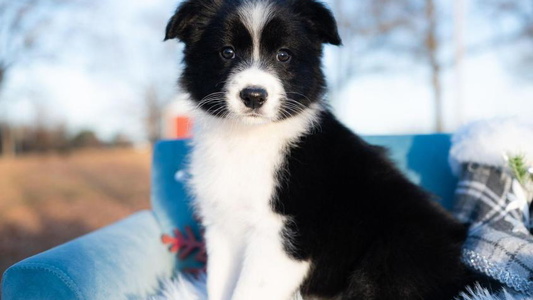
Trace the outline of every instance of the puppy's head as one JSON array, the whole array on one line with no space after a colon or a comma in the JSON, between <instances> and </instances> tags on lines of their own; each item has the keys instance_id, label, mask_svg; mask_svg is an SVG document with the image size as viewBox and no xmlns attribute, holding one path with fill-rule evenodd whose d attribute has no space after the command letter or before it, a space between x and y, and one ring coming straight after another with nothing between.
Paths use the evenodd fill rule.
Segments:
<instances>
[{"instance_id":1,"label":"puppy's head","mask_svg":"<svg viewBox=\"0 0 533 300\"><path fill-rule=\"evenodd\" d=\"M179 7L167 26L165 40L177 38L185 44L184 56L185 68L181 78L181 84L189 93L200 109L215 117L236 119L245 123L258 124L279 121L296 115L307 109L310 105L321 100L325 87L325 80L321 68L322 45L326 43L341 45L336 23L330 11L322 4L314 0L186 0Z\"/></svg>"}]
</instances>

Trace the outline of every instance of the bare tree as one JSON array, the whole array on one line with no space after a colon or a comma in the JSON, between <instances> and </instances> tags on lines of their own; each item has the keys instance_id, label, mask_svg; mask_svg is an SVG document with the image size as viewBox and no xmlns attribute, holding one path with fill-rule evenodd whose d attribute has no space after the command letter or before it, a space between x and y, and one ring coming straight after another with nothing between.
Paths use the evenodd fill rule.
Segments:
<instances>
[{"instance_id":1,"label":"bare tree","mask_svg":"<svg viewBox=\"0 0 533 300\"><path fill-rule=\"evenodd\" d=\"M110 4L106 1L99 0L94 2L93 10L82 12L82 18L94 19L97 15L101 21L97 25L86 28L83 36L77 37L78 41L86 51L85 59L89 68L93 70L92 76L109 78L115 83L127 86L133 91L136 97L117 102L123 103L121 109L128 111L137 122L141 121L144 126L144 137L153 143L161 137L162 110L175 96L178 64L180 52L176 43L169 42L163 43L164 28L170 16L171 9L166 9L164 4L155 5L148 3L127 3L132 13L124 14L119 18L115 18L116 10L121 9L122 2ZM131 34L132 24L135 24L135 35Z\"/></svg>"},{"instance_id":2,"label":"bare tree","mask_svg":"<svg viewBox=\"0 0 533 300\"><path fill-rule=\"evenodd\" d=\"M41 44L42 40L47 36L45 33L54 11L51 7L55 5L63 5L70 2L63 0L19 0L15 1L7 0L0 0L0 105L3 100L2 93L10 74L10 71L17 65L22 63L31 61L47 54L42 51ZM0 154L9 155L13 155L15 150L14 133L10 131L10 126L6 120L2 120L4 116L0 115L0 129L1 145Z\"/></svg>"},{"instance_id":3,"label":"bare tree","mask_svg":"<svg viewBox=\"0 0 533 300\"><path fill-rule=\"evenodd\" d=\"M436 13L435 0L426 0L425 15L425 21L427 22L427 26L425 34L424 47L427 59L429 62L431 77L431 82L433 90L434 104L434 111L435 125L434 129L438 132L442 132L444 129L442 107L442 95L441 72L441 64L438 57L440 46L437 30L438 18Z\"/></svg>"},{"instance_id":4,"label":"bare tree","mask_svg":"<svg viewBox=\"0 0 533 300\"><path fill-rule=\"evenodd\" d=\"M514 34L510 37L521 38L525 37L529 38L533 38L533 1L529 0L486 0L479 3L480 6L489 12L492 17L501 18L511 18L518 22L514 32Z\"/></svg>"},{"instance_id":5,"label":"bare tree","mask_svg":"<svg viewBox=\"0 0 533 300\"><path fill-rule=\"evenodd\" d=\"M494 26L494 33L492 39L480 45L476 45L476 50L482 51L497 46L512 46L513 54L511 60L515 71L518 70L518 74L523 78L533 80L533 72L530 71L533 67L533 0L487 0L476 2L478 8L488 13L488 16ZM507 26L500 26L505 23ZM507 30L499 29L503 27Z\"/></svg>"},{"instance_id":6,"label":"bare tree","mask_svg":"<svg viewBox=\"0 0 533 300\"><path fill-rule=\"evenodd\" d=\"M15 1L5 0L0 0L0 91L8 77L10 69L16 65L24 61L29 61L40 55L45 55L39 51L40 47L40 43L46 35L45 33L54 11L51 6L64 4L64 0L19 0Z\"/></svg>"},{"instance_id":7,"label":"bare tree","mask_svg":"<svg viewBox=\"0 0 533 300\"><path fill-rule=\"evenodd\" d=\"M341 53L338 64L340 77L336 80L337 89L345 83L345 79L354 75L355 71L364 72L369 70L361 70L358 65L360 56L353 54L356 47L361 48L360 44L366 44L366 48L359 49L360 54L376 53L378 51L388 52L391 58L401 56L409 58L414 62L426 66L429 71L428 81L432 87L435 112L435 121L434 130L439 132L443 130L442 93L441 73L443 68L443 63L440 58L441 47L440 34L441 17L438 9L436 0L363 0L355 2L350 0L334 0L333 7L339 20L339 27L345 42L345 49L340 51L352 53L347 60ZM370 66L371 70L380 70L391 67L384 65ZM347 10L351 6L354 11Z\"/></svg>"},{"instance_id":8,"label":"bare tree","mask_svg":"<svg viewBox=\"0 0 533 300\"><path fill-rule=\"evenodd\" d=\"M75 65L68 64L68 68L83 72L83 79L110 90L108 95L112 103L128 113L121 116L135 122L150 120L161 116L154 111L161 108L173 98L178 56L175 44L162 42L165 25L171 11L175 4L162 1L155 3L134 1L74 0L0 0L0 95L14 68L33 65L37 59L46 58L42 62L60 65L65 62L74 61ZM8 141L2 143L3 153L12 153L14 145L8 124L2 121L2 114L0 110L0 138ZM156 135L154 126L146 126L146 137L153 140ZM21 91L28 91L28 86L16 87ZM0 98L0 105L7 102L5 98ZM67 38L69 47L62 44Z\"/></svg>"},{"instance_id":9,"label":"bare tree","mask_svg":"<svg viewBox=\"0 0 533 300\"><path fill-rule=\"evenodd\" d=\"M153 144L161 138L162 115L163 105L162 101L160 100L156 90L152 85L146 89L144 100L145 100L145 109L146 113L145 118L145 123L147 135L148 140Z\"/></svg>"}]
</instances>

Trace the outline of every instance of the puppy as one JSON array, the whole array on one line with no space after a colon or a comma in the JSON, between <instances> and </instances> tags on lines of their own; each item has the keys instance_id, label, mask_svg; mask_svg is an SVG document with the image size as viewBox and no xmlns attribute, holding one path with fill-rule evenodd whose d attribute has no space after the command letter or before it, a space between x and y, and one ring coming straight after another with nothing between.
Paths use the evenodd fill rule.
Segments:
<instances>
[{"instance_id":1,"label":"puppy","mask_svg":"<svg viewBox=\"0 0 533 300\"><path fill-rule=\"evenodd\" d=\"M466 234L465 228L432 202L429 195L407 180L391 163L383 149L368 144L341 124L329 110L324 100L325 78L320 66L324 44L341 45L333 14L322 4L314 0L185 0L167 25L166 39L179 38L184 44L184 70L179 83L189 93L197 112L194 145L190 160L191 175L190 188L196 200L195 205L203 223L209 259L207 288L210 300L287 300L299 291L305 299L447 299L451 299L458 291L465 273L460 260L461 246Z\"/></svg>"}]
</instances>

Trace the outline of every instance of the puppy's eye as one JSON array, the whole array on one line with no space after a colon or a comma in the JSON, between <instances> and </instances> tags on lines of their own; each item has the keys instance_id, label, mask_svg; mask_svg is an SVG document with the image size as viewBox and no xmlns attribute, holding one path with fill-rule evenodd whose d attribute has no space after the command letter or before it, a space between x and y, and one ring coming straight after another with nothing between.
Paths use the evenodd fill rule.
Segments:
<instances>
[{"instance_id":1,"label":"puppy's eye","mask_svg":"<svg viewBox=\"0 0 533 300\"><path fill-rule=\"evenodd\" d=\"M235 55L235 50L231 47L224 47L221 51L220 53L223 58L228 60L233 59L235 58L236 54Z\"/></svg>"},{"instance_id":2,"label":"puppy's eye","mask_svg":"<svg viewBox=\"0 0 533 300\"><path fill-rule=\"evenodd\" d=\"M277 54L277 60L281 62L286 62L290 61L291 57L292 57L288 50L279 50Z\"/></svg>"}]
</instances>

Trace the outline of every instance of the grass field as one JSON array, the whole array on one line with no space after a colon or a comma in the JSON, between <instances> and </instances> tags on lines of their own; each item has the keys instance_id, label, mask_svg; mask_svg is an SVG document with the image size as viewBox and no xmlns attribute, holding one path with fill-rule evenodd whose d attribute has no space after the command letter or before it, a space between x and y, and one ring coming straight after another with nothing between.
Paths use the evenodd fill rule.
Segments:
<instances>
[{"instance_id":1,"label":"grass field","mask_svg":"<svg viewBox=\"0 0 533 300\"><path fill-rule=\"evenodd\" d=\"M129 215L135 211L149 207L149 183L150 155L149 151L122 150L93 150L72 153L66 156L52 155L39 155L10 159L0 159L0 274L13 263L111 223Z\"/></svg>"}]
</instances>

